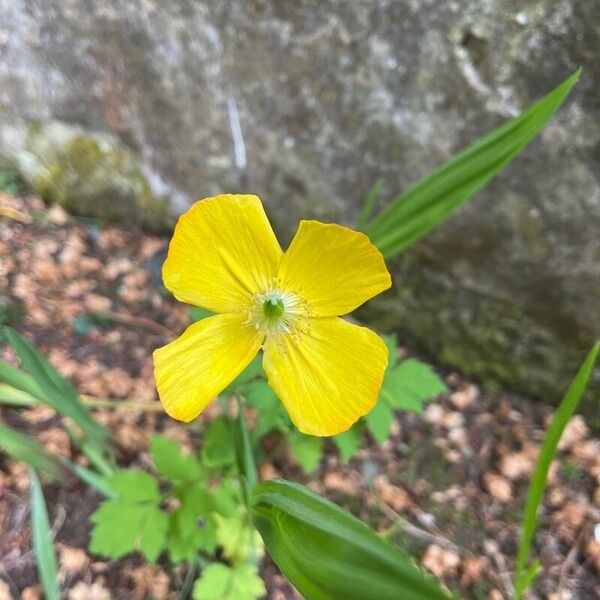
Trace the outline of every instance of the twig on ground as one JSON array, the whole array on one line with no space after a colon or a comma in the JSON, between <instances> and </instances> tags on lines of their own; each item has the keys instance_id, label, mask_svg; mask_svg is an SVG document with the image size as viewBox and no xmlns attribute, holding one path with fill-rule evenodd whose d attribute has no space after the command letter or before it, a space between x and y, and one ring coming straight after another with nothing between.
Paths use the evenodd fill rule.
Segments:
<instances>
[{"instance_id":1,"label":"twig on ground","mask_svg":"<svg viewBox=\"0 0 600 600\"><path fill-rule=\"evenodd\" d=\"M393 521L389 528L384 533L384 537L389 537L396 531L400 530L415 538L452 550L463 555L471 554L469 551L460 547L450 540L440 535L432 533L411 523L393 509L373 493L369 493L388 518Z\"/></svg>"},{"instance_id":2,"label":"twig on ground","mask_svg":"<svg viewBox=\"0 0 600 600\"><path fill-rule=\"evenodd\" d=\"M144 317L133 316L128 314L115 311L107 311L103 314L109 319L114 322L126 325L130 325L147 329L161 335L172 336L172 331L167 327L151 319Z\"/></svg>"},{"instance_id":3,"label":"twig on ground","mask_svg":"<svg viewBox=\"0 0 600 600\"><path fill-rule=\"evenodd\" d=\"M584 525L580 531L574 543L570 549L565 559L561 568L557 590L557 595L560 600L563 596L563 592L565 589L568 574L571 568L575 565L580 545L586 533L587 529Z\"/></svg>"}]
</instances>

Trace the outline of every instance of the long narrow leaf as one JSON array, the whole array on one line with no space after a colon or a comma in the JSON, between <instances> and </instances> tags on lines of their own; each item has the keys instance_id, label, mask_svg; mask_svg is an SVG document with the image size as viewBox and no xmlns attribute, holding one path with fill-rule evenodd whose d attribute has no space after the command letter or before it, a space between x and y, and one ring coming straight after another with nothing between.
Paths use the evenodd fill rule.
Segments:
<instances>
[{"instance_id":1,"label":"long narrow leaf","mask_svg":"<svg viewBox=\"0 0 600 600\"><path fill-rule=\"evenodd\" d=\"M600 353L600 341L594 345L562 400L556 412L552 422L545 435L529 486L523 518L521 539L518 550L515 580L516 599L520 598L522 594L533 578L532 569L528 569L526 564L531 548L538 520L538 510L541 503L546 483L549 467L555 455L558 444L566 425L576 409L587 387Z\"/></svg>"},{"instance_id":2,"label":"long narrow leaf","mask_svg":"<svg viewBox=\"0 0 600 600\"><path fill-rule=\"evenodd\" d=\"M0 383L0 405L3 405L19 407L29 407L39 403L39 400L30 394L17 388L5 383Z\"/></svg>"},{"instance_id":3,"label":"long narrow leaf","mask_svg":"<svg viewBox=\"0 0 600 600\"><path fill-rule=\"evenodd\" d=\"M6 453L13 458L23 462L36 469L47 473L57 479L62 479L62 473L58 461L48 454L40 443L33 439L15 430L0 422L0 450Z\"/></svg>"},{"instance_id":4,"label":"long narrow leaf","mask_svg":"<svg viewBox=\"0 0 600 600\"><path fill-rule=\"evenodd\" d=\"M559 108L579 78L579 69L561 84L518 116L508 121L452 158L441 167L418 182L390 203L366 228L366 232L387 258L400 253L442 222L495 176L527 146Z\"/></svg>"},{"instance_id":5,"label":"long narrow leaf","mask_svg":"<svg viewBox=\"0 0 600 600\"><path fill-rule=\"evenodd\" d=\"M235 434L234 443L237 463L240 474L245 478L250 490L256 485L258 479L254 456L247 426L243 403L238 400L238 416L235 425Z\"/></svg>"},{"instance_id":6,"label":"long narrow leaf","mask_svg":"<svg viewBox=\"0 0 600 600\"><path fill-rule=\"evenodd\" d=\"M32 376L22 370L15 367L4 361L0 360L0 381L12 386L17 389L27 393L39 399L41 393L41 389Z\"/></svg>"},{"instance_id":7,"label":"long narrow leaf","mask_svg":"<svg viewBox=\"0 0 600 600\"><path fill-rule=\"evenodd\" d=\"M106 476L84 467L67 459L63 459L61 462L74 474L82 481L88 485L94 488L104 496L108 498L115 498L117 495L110 486Z\"/></svg>"},{"instance_id":8,"label":"long narrow leaf","mask_svg":"<svg viewBox=\"0 0 600 600\"><path fill-rule=\"evenodd\" d=\"M58 412L73 419L86 435L100 443L104 443L108 437L108 432L91 417L86 407L79 402L77 393L67 380L60 375L45 358L42 354L37 351L28 341L12 329L5 327L4 331L9 342L21 360L23 366L33 378L40 389L44 400Z\"/></svg>"},{"instance_id":9,"label":"long narrow leaf","mask_svg":"<svg viewBox=\"0 0 600 600\"><path fill-rule=\"evenodd\" d=\"M40 483L37 474L34 469L30 469L31 493L31 527L37 567L44 594L45 600L60 600L60 595L56 555L54 550L52 532Z\"/></svg>"},{"instance_id":10,"label":"long narrow leaf","mask_svg":"<svg viewBox=\"0 0 600 600\"><path fill-rule=\"evenodd\" d=\"M378 536L363 523L330 502L316 495L304 486L283 480L274 480L257 484L252 493L252 510L253 520L263 539L268 552L284 574L307 600L363 600L370 598L381 600L447 600L448 596L433 579L422 572L409 556Z\"/></svg>"},{"instance_id":11,"label":"long narrow leaf","mask_svg":"<svg viewBox=\"0 0 600 600\"><path fill-rule=\"evenodd\" d=\"M357 218L356 226L358 230L362 230L367 226L376 202L379 198L383 186L385 181L381 176L375 182L368 193L363 206Z\"/></svg>"}]
</instances>

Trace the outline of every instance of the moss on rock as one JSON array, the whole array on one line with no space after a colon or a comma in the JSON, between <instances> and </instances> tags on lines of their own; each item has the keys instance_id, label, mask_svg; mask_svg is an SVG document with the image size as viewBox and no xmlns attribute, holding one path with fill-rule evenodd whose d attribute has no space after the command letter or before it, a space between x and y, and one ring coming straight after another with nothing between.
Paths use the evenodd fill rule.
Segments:
<instances>
[{"instance_id":1,"label":"moss on rock","mask_svg":"<svg viewBox=\"0 0 600 600\"><path fill-rule=\"evenodd\" d=\"M114 136L101 133L89 133L80 128L57 122L52 122L43 126L37 125L31 127L26 149L19 157L20 172L33 190L49 202L56 202L72 213L120 224L126 227L142 227L154 231L168 230L174 222L166 200L154 194L133 152L119 144Z\"/></svg>"}]
</instances>

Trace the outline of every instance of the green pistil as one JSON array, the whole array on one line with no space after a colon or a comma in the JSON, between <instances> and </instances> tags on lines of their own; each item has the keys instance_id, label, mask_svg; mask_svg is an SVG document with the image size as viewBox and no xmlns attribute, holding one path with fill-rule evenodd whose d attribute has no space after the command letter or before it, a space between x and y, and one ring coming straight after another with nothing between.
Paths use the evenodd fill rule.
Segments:
<instances>
[{"instance_id":1,"label":"green pistil","mask_svg":"<svg viewBox=\"0 0 600 600\"><path fill-rule=\"evenodd\" d=\"M270 320L275 320L282 316L284 312L284 302L280 299L269 298L263 302L263 312L266 318Z\"/></svg>"}]
</instances>

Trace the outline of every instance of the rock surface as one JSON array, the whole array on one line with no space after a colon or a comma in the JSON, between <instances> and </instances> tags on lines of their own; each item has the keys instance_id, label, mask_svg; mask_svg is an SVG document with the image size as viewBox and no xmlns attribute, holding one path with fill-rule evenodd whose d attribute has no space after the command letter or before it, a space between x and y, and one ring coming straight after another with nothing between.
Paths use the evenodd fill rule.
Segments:
<instances>
[{"instance_id":1,"label":"rock surface","mask_svg":"<svg viewBox=\"0 0 600 600\"><path fill-rule=\"evenodd\" d=\"M90 2L86 0L0 0L0 162L19 165L31 142L32 124L56 121L115 136L133 152L154 197L168 196L175 212L181 211L195 198L226 191L252 191L262 196L281 235L288 240L298 219L306 216L352 223L371 184L379 176L385 177L384 197L391 198L469 142L528 105L581 65L583 78L565 107L532 146L472 203L394 263L395 290L367 309L427 352L485 381L508 385L553 402L559 398L600 328L600 108L597 91L600 86L600 3L589 0L484 1L375 1L301 3L122 0Z\"/></svg>"}]
</instances>

